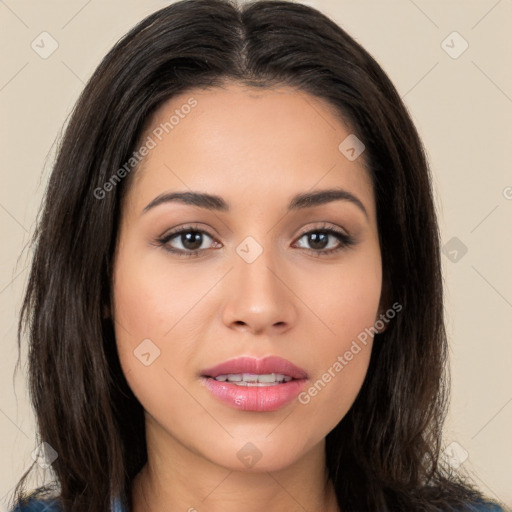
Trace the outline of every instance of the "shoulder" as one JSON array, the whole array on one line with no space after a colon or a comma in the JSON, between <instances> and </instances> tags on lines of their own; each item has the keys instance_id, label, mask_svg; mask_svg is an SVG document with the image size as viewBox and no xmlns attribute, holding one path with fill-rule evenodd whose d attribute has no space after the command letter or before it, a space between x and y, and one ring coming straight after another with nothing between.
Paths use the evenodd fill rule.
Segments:
<instances>
[{"instance_id":1,"label":"shoulder","mask_svg":"<svg viewBox=\"0 0 512 512\"><path fill-rule=\"evenodd\" d=\"M507 512L506 510L496 503L488 502L484 503L467 505L469 506L463 510L465 512Z\"/></svg>"},{"instance_id":2,"label":"shoulder","mask_svg":"<svg viewBox=\"0 0 512 512\"><path fill-rule=\"evenodd\" d=\"M27 503L23 505L18 505L10 512L59 512L62 510L58 504L57 500L36 500L32 499Z\"/></svg>"},{"instance_id":3,"label":"shoulder","mask_svg":"<svg viewBox=\"0 0 512 512\"><path fill-rule=\"evenodd\" d=\"M62 512L61 508L58 503L57 499L50 500L46 500L32 499L27 503L23 505L18 505L10 512ZM122 504L120 499L116 499L114 503L112 508L112 512L126 512L124 507Z\"/></svg>"}]
</instances>

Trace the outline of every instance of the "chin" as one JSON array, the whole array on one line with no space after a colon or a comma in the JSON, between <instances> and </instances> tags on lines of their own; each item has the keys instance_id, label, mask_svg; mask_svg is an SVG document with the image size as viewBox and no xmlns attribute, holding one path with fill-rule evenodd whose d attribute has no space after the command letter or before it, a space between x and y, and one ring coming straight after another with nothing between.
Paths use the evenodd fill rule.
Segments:
<instances>
[{"instance_id":1,"label":"chin","mask_svg":"<svg viewBox=\"0 0 512 512\"><path fill-rule=\"evenodd\" d=\"M291 466L298 460L307 453L308 448L301 445L299 450L295 449L299 443L289 443L294 446L284 446L282 440L270 436L266 433L260 437L253 436L251 441L251 436L247 436L243 441L236 439L227 446L222 447L217 444L215 452L210 454L204 454L212 463L233 471L248 473L253 473L274 472L286 469Z\"/></svg>"}]
</instances>

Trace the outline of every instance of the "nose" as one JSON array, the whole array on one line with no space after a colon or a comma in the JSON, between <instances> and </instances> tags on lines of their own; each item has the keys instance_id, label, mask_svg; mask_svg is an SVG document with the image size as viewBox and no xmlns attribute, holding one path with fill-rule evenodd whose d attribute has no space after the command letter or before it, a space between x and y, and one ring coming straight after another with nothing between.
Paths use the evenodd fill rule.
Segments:
<instances>
[{"instance_id":1,"label":"nose","mask_svg":"<svg viewBox=\"0 0 512 512\"><path fill-rule=\"evenodd\" d=\"M252 262L248 262L235 253L234 258L234 266L227 277L224 287L226 297L223 308L222 317L224 324L231 329L249 332L255 335L268 335L282 333L292 327L296 321L297 314L296 297L293 292L293 283L290 274L285 268L269 250L264 249L262 253Z\"/></svg>"}]
</instances>

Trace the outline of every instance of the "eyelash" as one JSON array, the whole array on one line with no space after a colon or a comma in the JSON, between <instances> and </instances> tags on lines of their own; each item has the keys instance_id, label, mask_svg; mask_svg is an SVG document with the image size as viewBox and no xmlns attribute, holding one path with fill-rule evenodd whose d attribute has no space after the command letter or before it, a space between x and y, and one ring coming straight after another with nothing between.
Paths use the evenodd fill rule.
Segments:
<instances>
[{"instance_id":1,"label":"eyelash","mask_svg":"<svg viewBox=\"0 0 512 512\"><path fill-rule=\"evenodd\" d=\"M323 233L334 236L342 243L339 247L328 249L315 250L313 249L303 249L317 257L336 253L344 249L352 247L356 242L353 237L335 229L323 226L321 227L312 229L304 232L299 235L298 240L312 233ZM209 249L200 249L192 251L171 248L167 245L172 239L177 237L183 233L187 233L191 232L205 234L210 238L215 239L208 232L191 225L177 229L161 237L156 240L157 244L165 250L178 256L191 257L198 256L200 252L204 251Z\"/></svg>"}]
</instances>

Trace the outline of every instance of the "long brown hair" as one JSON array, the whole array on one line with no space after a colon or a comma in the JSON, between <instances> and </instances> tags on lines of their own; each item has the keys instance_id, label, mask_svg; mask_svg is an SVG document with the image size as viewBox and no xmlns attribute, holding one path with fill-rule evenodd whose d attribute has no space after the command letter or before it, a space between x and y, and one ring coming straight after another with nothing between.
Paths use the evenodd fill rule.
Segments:
<instances>
[{"instance_id":1,"label":"long brown hair","mask_svg":"<svg viewBox=\"0 0 512 512\"><path fill-rule=\"evenodd\" d=\"M182 0L152 14L129 31L104 58L79 97L61 142L34 237L35 252L18 326L18 349L25 329L28 333L29 386L40 438L59 454L52 465L57 485L54 489L41 487L32 496L56 495L64 512L107 512L115 496L130 496L130 484L147 460L143 408L129 388L119 365L112 322L102 314L110 306L112 265L122 197L131 180L121 180L105 193L98 193L136 149L148 118L164 101L191 88L219 87L227 81L258 87L288 85L327 101L366 146L365 156L375 192L383 269L383 282L387 306L396 301L404 308L383 333L377 334L366 379L353 407L325 439L328 470L342 511L442 511L469 510L486 500L470 485L451 473L440 456L442 426L446 411L448 383L446 372L447 342L444 323L439 235L432 194L430 172L419 136L398 93L376 61L338 25L317 10L291 1L260 1L239 6L227 0ZM25 484L30 468L15 488L15 501L26 501Z\"/></svg>"}]
</instances>

